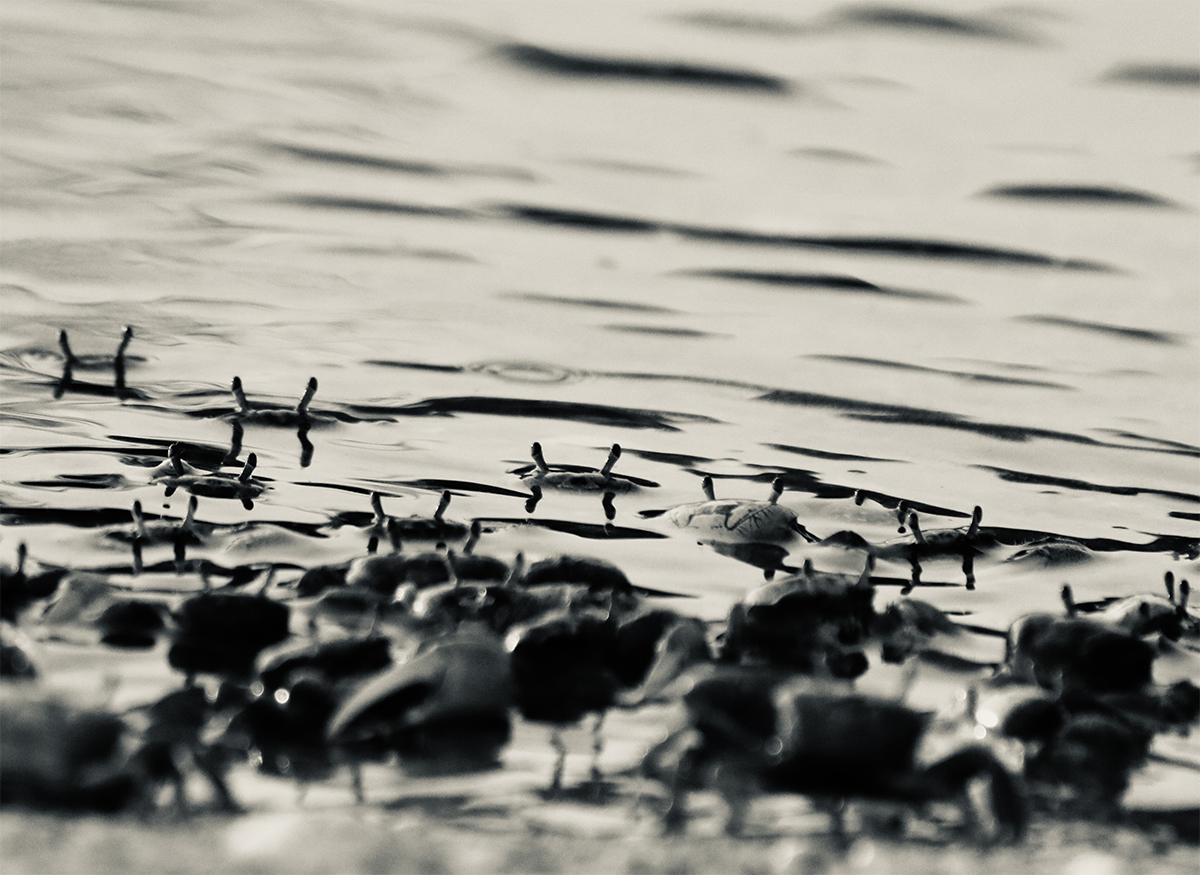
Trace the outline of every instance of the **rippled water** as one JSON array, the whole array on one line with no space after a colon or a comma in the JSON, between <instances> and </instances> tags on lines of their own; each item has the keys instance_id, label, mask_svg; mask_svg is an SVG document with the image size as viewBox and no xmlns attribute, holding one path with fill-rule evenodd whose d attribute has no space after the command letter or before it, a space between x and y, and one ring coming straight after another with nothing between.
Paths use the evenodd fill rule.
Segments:
<instances>
[{"instance_id":1,"label":"rippled water","mask_svg":"<svg viewBox=\"0 0 1200 875\"><path fill-rule=\"evenodd\" d=\"M763 574L638 513L700 499L700 477L713 475L719 496L763 498L782 473L786 503L818 537L851 527L875 544L896 537L896 502L926 506L926 526L957 525L979 503L986 525L1070 536L1102 549L1088 565L1067 569L1006 562L1019 544L977 563L971 592L955 560L927 565L920 596L994 629L1033 609L1057 610L1064 579L1082 601L1155 590L1165 570L1196 579L1200 564L1181 557L1198 532L1200 429L1197 8L1186 2L943 7L940 14L862 5L641 3L264 3L4 3L2 43L4 220L2 326L4 555L24 541L34 559L80 569L128 564L100 527L128 525L131 502L176 519L187 503L147 480L173 440L230 448L231 378L240 375L252 402L294 404L310 375L320 380L312 410L327 417L309 433L249 423L240 438L269 487L253 504L201 498L201 521L260 525L188 554L220 564L283 563L280 579L366 550L358 531L322 541L296 533L368 505L376 489L393 515L431 513L442 488L454 493L450 517L493 520L482 544L501 557L578 553L616 561L637 584L687 595L689 611L714 621ZM599 497L550 493L528 514L525 485L513 474L537 439L551 463L599 465L613 441L626 450L617 471L661 484L616 499L614 525L647 537L593 537L606 520ZM179 682L162 663L47 640L45 658L65 685L93 686L99 657L126 701ZM470 786L503 795L543 779L551 757L536 727L520 726L501 773ZM660 730L661 714L640 712L611 721L608 754L614 768L634 762ZM108 362L125 325L133 326L125 398L114 397ZM132 589L199 588L197 577L167 574L117 578ZM851 567L861 558L796 545L785 562ZM61 328L83 362L62 382ZM247 782L251 797L280 804L278 787ZM581 735L571 764L586 772L589 743ZM931 702L954 686L931 669ZM907 565L882 563L879 575L907 579ZM334 805L351 804L343 783L328 788ZM878 607L899 595L881 586Z\"/></svg>"}]
</instances>

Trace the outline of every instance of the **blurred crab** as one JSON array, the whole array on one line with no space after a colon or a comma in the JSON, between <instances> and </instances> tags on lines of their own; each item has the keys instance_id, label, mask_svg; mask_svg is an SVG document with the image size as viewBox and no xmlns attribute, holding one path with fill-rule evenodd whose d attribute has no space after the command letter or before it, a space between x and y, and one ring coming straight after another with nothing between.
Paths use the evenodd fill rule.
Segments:
<instances>
[{"instance_id":1,"label":"blurred crab","mask_svg":"<svg viewBox=\"0 0 1200 875\"><path fill-rule=\"evenodd\" d=\"M726 831L739 834L754 796L761 791L798 793L810 796L816 806L832 815L834 835L845 842L843 801L862 798L887 800L912 806L918 811L933 802L953 802L964 812L964 823L989 839L1020 839L1027 824L1027 807L1020 779L1009 771L995 751L981 744L967 744L935 762L925 762L920 755L935 725L931 714L910 708L898 701L859 694L842 685L789 676L771 668L721 667L695 683L684 699L688 722L647 754L643 767L647 774L668 786L665 826L672 831L686 830L688 789L715 785L729 807Z\"/></svg>"}]
</instances>

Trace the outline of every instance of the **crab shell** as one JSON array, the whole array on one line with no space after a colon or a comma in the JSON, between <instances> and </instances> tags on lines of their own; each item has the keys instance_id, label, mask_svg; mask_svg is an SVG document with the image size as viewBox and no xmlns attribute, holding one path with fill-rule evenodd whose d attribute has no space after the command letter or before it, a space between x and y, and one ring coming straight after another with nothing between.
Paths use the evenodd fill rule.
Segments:
<instances>
[{"instance_id":1,"label":"crab shell","mask_svg":"<svg viewBox=\"0 0 1200 875\"><path fill-rule=\"evenodd\" d=\"M768 501L730 500L719 499L678 506L668 511L665 515L675 526L693 531L701 541L768 543L789 541L799 533L798 515L789 508Z\"/></svg>"}]
</instances>

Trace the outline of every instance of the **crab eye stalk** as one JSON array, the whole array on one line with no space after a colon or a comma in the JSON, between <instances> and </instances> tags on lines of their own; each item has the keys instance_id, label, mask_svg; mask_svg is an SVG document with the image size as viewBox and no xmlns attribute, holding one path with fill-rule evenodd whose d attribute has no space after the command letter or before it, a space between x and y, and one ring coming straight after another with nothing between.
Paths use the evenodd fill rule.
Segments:
<instances>
[{"instance_id":1,"label":"crab eye stalk","mask_svg":"<svg viewBox=\"0 0 1200 875\"><path fill-rule=\"evenodd\" d=\"M615 464L619 459L621 455L621 448L619 444L613 443L606 461L600 472L602 478L608 479Z\"/></svg>"},{"instance_id":2,"label":"crab eye stalk","mask_svg":"<svg viewBox=\"0 0 1200 875\"><path fill-rule=\"evenodd\" d=\"M68 367L75 364L79 361L70 348L67 331L61 328L58 339L58 342L64 358L65 363Z\"/></svg>"},{"instance_id":3,"label":"crab eye stalk","mask_svg":"<svg viewBox=\"0 0 1200 875\"><path fill-rule=\"evenodd\" d=\"M308 408L318 388L318 383L316 377L310 377L303 395L296 408L296 413L302 417L306 416Z\"/></svg>"},{"instance_id":4,"label":"crab eye stalk","mask_svg":"<svg viewBox=\"0 0 1200 875\"><path fill-rule=\"evenodd\" d=\"M983 511L981 505L976 505L973 510L971 522L967 532L967 539L973 539L977 536L982 519Z\"/></svg>"},{"instance_id":5,"label":"crab eye stalk","mask_svg":"<svg viewBox=\"0 0 1200 875\"><path fill-rule=\"evenodd\" d=\"M606 519L611 522L615 518L616 510L614 503L615 493L611 491L606 491L602 498L602 504L605 514Z\"/></svg>"},{"instance_id":6,"label":"crab eye stalk","mask_svg":"<svg viewBox=\"0 0 1200 875\"><path fill-rule=\"evenodd\" d=\"M400 553L402 549L402 542L400 537L401 527L399 521L389 518L386 524L386 530L388 535L391 548L394 554Z\"/></svg>"},{"instance_id":7,"label":"crab eye stalk","mask_svg":"<svg viewBox=\"0 0 1200 875\"><path fill-rule=\"evenodd\" d=\"M469 532L468 538L463 547L463 555L467 556L472 555L474 549L481 537L481 522L477 519L472 521Z\"/></svg>"},{"instance_id":8,"label":"crab eye stalk","mask_svg":"<svg viewBox=\"0 0 1200 875\"><path fill-rule=\"evenodd\" d=\"M445 512L451 501L451 494L449 490L445 490L441 495L438 506L434 514L434 518L439 524L442 520Z\"/></svg>"},{"instance_id":9,"label":"crab eye stalk","mask_svg":"<svg viewBox=\"0 0 1200 875\"><path fill-rule=\"evenodd\" d=\"M898 524L898 534L905 534L905 523L908 517L910 510L910 506L908 500L901 500L898 505L896 511Z\"/></svg>"},{"instance_id":10,"label":"crab eye stalk","mask_svg":"<svg viewBox=\"0 0 1200 875\"><path fill-rule=\"evenodd\" d=\"M531 497L525 501L525 511L528 513L533 513L543 496L543 492L540 485L536 484L530 484Z\"/></svg>"},{"instance_id":11,"label":"crab eye stalk","mask_svg":"<svg viewBox=\"0 0 1200 875\"><path fill-rule=\"evenodd\" d=\"M185 474L182 457L182 449L179 443L175 442L170 445L168 449L168 458L172 465L176 476L181 478Z\"/></svg>"},{"instance_id":12,"label":"crab eye stalk","mask_svg":"<svg viewBox=\"0 0 1200 875\"><path fill-rule=\"evenodd\" d=\"M1077 615L1078 611L1075 601L1074 602L1072 587L1068 584L1064 584L1061 589L1060 594L1063 603L1068 617L1073 618Z\"/></svg>"},{"instance_id":13,"label":"crab eye stalk","mask_svg":"<svg viewBox=\"0 0 1200 875\"><path fill-rule=\"evenodd\" d=\"M707 474L702 481L701 488L707 500L711 501L715 500L715 494L712 476Z\"/></svg>"},{"instance_id":14,"label":"crab eye stalk","mask_svg":"<svg viewBox=\"0 0 1200 875\"><path fill-rule=\"evenodd\" d=\"M544 458L542 448L539 442L535 441L531 446L531 457L539 473L544 474L549 473L549 468Z\"/></svg>"},{"instance_id":15,"label":"crab eye stalk","mask_svg":"<svg viewBox=\"0 0 1200 875\"><path fill-rule=\"evenodd\" d=\"M1173 573L1168 570L1164 576L1164 582L1169 601L1176 603L1175 579Z\"/></svg>"},{"instance_id":16,"label":"crab eye stalk","mask_svg":"<svg viewBox=\"0 0 1200 875\"><path fill-rule=\"evenodd\" d=\"M783 493L784 489L783 477L776 477L772 482L772 490L767 502L775 505Z\"/></svg>"},{"instance_id":17,"label":"crab eye stalk","mask_svg":"<svg viewBox=\"0 0 1200 875\"><path fill-rule=\"evenodd\" d=\"M912 532L915 542L920 545L924 545L926 541L920 527L919 521L916 512L910 512L907 519L908 525Z\"/></svg>"},{"instance_id":18,"label":"crab eye stalk","mask_svg":"<svg viewBox=\"0 0 1200 875\"><path fill-rule=\"evenodd\" d=\"M239 376L234 376L231 385L231 391L238 406L240 414L247 414L251 412L251 408L244 392L242 382Z\"/></svg>"}]
</instances>

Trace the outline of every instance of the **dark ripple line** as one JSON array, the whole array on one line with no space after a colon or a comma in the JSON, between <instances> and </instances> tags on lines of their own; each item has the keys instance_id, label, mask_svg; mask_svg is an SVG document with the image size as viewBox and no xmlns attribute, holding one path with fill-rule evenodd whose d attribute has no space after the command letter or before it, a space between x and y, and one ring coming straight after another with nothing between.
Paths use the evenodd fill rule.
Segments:
<instances>
[{"instance_id":1,"label":"dark ripple line","mask_svg":"<svg viewBox=\"0 0 1200 875\"><path fill-rule=\"evenodd\" d=\"M1105 323L1094 322L1059 316L1040 314L1030 314L1021 316L1011 317L1018 321L1048 325L1106 334L1134 340L1166 344L1177 343L1178 336L1172 333L1145 329L1137 329Z\"/></svg>"},{"instance_id":2,"label":"dark ripple line","mask_svg":"<svg viewBox=\"0 0 1200 875\"><path fill-rule=\"evenodd\" d=\"M1148 192L1097 185L1060 185L1020 184L998 186L979 192L981 196L1031 200L1041 202L1099 205L1127 205L1165 207L1177 206L1171 201Z\"/></svg>"},{"instance_id":3,"label":"dark ripple line","mask_svg":"<svg viewBox=\"0 0 1200 875\"><path fill-rule=\"evenodd\" d=\"M672 421L698 423L716 423L720 421L706 416L618 407L591 403L480 396L462 396L426 399L412 404L397 406L355 405L353 409L369 414L388 414L398 416L450 415L463 413L566 420L611 426L679 431Z\"/></svg>"},{"instance_id":4,"label":"dark ripple line","mask_svg":"<svg viewBox=\"0 0 1200 875\"><path fill-rule=\"evenodd\" d=\"M731 89L776 94L788 94L792 89L785 79L765 74L682 62L610 57L552 50L525 43L499 45L497 51L507 61L534 71L558 76L597 79L627 80L676 85Z\"/></svg>"},{"instance_id":5,"label":"dark ripple line","mask_svg":"<svg viewBox=\"0 0 1200 875\"><path fill-rule=\"evenodd\" d=\"M417 160L392 158L368 154L290 144L271 144L270 148L302 159L326 163L342 164L366 169L422 176L447 177L458 176L485 176L514 179L524 181L535 181L536 177L532 172L515 168L484 166L470 166L458 167Z\"/></svg>"},{"instance_id":6,"label":"dark ripple line","mask_svg":"<svg viewBox=\"0 0 1200 875\"><path fill-rule=\"evenodd\" d=\"M998 439L1013 441L1026 441L1032 438L1043 438L1097 446L1123 446L1104 443L1082 435L1040 428L977 422L953 413L899 405L865 401L816 393L785 390L773 390L757 397L758 400L801 406L835 409L849 417L861 420L913 425L933 426L974 432ZM1132 449L1143 449L1134 447L1122 447Z\"/></svg>"},{"instance_id":7,"label":"dark ripple line","mask_svg":"<svg viewBox=\"0 0 1200 875\"><path fill-rule=\"evenodd\" d=\"M1144 494L1158 495L1184 501L1200 503L1200 495L1184 492L1144 487L1127 487L1096 484L1084 480L1024 472L987 465L975 465L974 467L996 473L1000 479L1010 482L1057 486L1071 490L1098 492L1129 496Z\"/></svg>"},{"instance_id":8,"label":"dark ripple line","mask_svg":"<svg viewBox=\"0 0 1200 875\"><path fill-rule=\"evenodd\" d=\"M798 289L817 289L842 292L858 293L910 299L961 303L962 299L954 295L883 287L849 275L817 274L739 269L695 269L678 271L679 275L750 282L764 285Z\"/></svg>"},{"instance_id":9,"label":"dark ripple line","mask_svg":"<svg viewBox=\"0 0 1200 875\"><path fill-rule=\"evenodd\" d=\"M1073 390L1075 387L1060 383L1024 379L942 369L900 362L852 356L813 354L805 357L819 360L849 363L949 376L972 381L997 383L997 384Z\"/></svg>"},{"instance_id":10,"label":"dark ripple line","mask_svg":"<svg viewBox=\"0 0 1200 875\"><path fill-rule=\"evenodd\" d=\"M501 203L488 208L497 216L556 226L643 234L667 231L690 239L733 244L828 250L853 253L1001 264L1101 272L1111 272L1115 269L1102 263L1078 259L1061 259L1035 252L932 239L873 236L823 235L795 235L699 226L599 213L594 211L508 203Z\"/></svg>"},{"instance_id":11,"label":"dark ripple line","mask_svg":"<svg viewBox=\"0 0 1200 875\"><path fill-rule=\"evenodd\" d=\"M830 29L837 27L875 27L897 31L907 31L957 37L980 38L1002 41L1029 43L1041 43L1041 39L1019 29L987 20L979 16L955 15L910 7L863 4L849 6L835 12L824 26Z\"/></svg>"},{"instance_id":12,"label":"dark ripple line","mask_svg":"<svg viewBox=\"0 0 1200 875\"><path fill-rule=\"evenodd\" d=\"M1113 68L1102 77L1102 81L1153 86L1194 88L1200 85L1200 66L1189 64L1157 63L1130 63Z\"/></svg>"},{"instance_id":13,"label":"dark ripple line","mask_svg":"<svg viewBox=\"0 0 1200 875\"><path fill-rule=\"evenodd\" d=\"M379 199L331 195L286 195L280 198L281 202L299 206L323 209L339 209L414 216L464 220L477 218L478 214L474 211L458 208L411 204Z\"/></svg>"}]
</instances>

